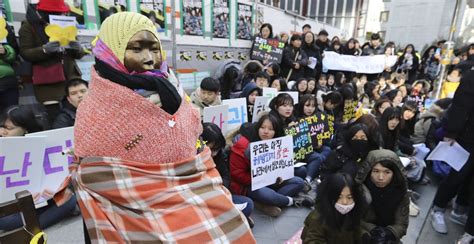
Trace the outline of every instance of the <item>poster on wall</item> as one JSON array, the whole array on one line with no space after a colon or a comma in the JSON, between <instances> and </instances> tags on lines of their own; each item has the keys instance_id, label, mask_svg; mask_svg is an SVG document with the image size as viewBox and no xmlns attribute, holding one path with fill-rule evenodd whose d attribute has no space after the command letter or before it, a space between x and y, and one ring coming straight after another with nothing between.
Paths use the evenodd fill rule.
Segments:
<instances>
[{"instance_id":1,"label":"poster on wall","mask_svg":"<svg viewBox=\"0 0 474 244\"><path fill-rule=\"evenodd\" d=\"M214 17L213 26L213 37L218 38L229 38L229 14L230 4L228 0L214 0L213 12L214 14L213 19Z\"/></svg>"},{"instance_id":2,"label":"poster on wall","mask_svg":"<svg viewBox=\"0 0 474 244\"><path fill-rule=\"evenodd\" d=\"M116 13L126 11L127 9L127 0L98 0L99 14L101 23L109 16Z\"/></svg>"},{"instance_id":3,"label":"poster on wall","mask_svg":"<svg viewBox=\"0 0 474 244\"><path fill-rule=\"evenodd\" d=\"M182 20L183 26L183 34L187 35L191 35L202 36L203 34L203 15L202 0L183 0L182 3L182 10L183 16Z\"/></svg>"},{"instance_id":4,"label":"poster on wall","mask_svg":"<svg viewBox=\"0 0 474 244\"><path fill-rule=\"evenodd\" d=\"M251 40L252 36L252 6L246 4L238 3L237 14L238 14L237 25L237 37L238 39Z\"/></svg>"},{"instance_id":5,"label":"poster on wall","mask_svg":"<svg viewBox=\"0 0 474 244\"><path fill-rule=\"evenodd\" d=\"M7 13L6 6L4 2L4 0L0 0L0 7L1 15L0 17L3 17L6 21L7 19Z\"/></svg>"},{"instance_id":6,"label":"poster on wall","mask_svg":"<svg viewBox=\"0 0 474 244\"><path fill-rule=\"evenodd\" d=\"M165 27L166 29L165 22L165 0L140 0L140 13L146 16L152 20L156 27L159 33L160 32L165 32Z\"/></svg>"},{"instance_id":7,"label":"poster on wall","mask_svg":"<svg viewBox=\"0 0 474 244\"><path fill-rule=\"evenodd\" d=\"M69 16L73 16L76 17L76 20L78 24L78 28L86 28L85 23L86 25L85 21L86 17L84 15L84 6L82 2L82 0L65 0L65 2L69 7L70 11Z\"/></svg>"}]
</instances>

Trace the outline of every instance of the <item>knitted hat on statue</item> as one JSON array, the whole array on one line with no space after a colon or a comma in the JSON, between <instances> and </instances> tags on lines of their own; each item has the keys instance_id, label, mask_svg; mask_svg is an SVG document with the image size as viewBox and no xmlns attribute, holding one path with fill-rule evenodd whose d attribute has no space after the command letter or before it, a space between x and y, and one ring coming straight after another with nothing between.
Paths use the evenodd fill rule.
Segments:
<instances>
[{"instance_id":1,"label":"knitted hat on statue","mask_svg":"<svg viewBox=\"0 0 474 244\"><path fill-rule=\"evenodd\" d=\"M152 33L157 39L159 42L159 36L156 30L156 28L152 21L142 14L130 12L121 12L112 15L107 18L102 24L98 35L99 39L103 41L113 52L118 59L123 63L127 44L132 37L138 32L143 31L148 31ZM160 47L161 49L161 42Z\"/></svg>"}]
</instances>

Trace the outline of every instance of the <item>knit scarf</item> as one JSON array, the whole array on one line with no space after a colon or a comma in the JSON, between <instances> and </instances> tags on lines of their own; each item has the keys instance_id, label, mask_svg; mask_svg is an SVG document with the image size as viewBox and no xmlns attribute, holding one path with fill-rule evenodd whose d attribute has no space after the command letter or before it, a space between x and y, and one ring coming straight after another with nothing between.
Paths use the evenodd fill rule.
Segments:
<instances>
[{"instance_id":1,"label":"knit scarf","mask_svg":"<svg viewBox=\"0 0 474 244\"><path fill-rule=\"evenodd\" d=\"M95 68L98 72L100 76L113 82L131 89L136 90L144 89L150 91L155 91L159 94L163 110L170 114L174 114L178 109L181 103L181 98L176 89L166 78L168 75L166 71L167 67L166 63L163 63L159 70L148 71L143 73L129 72L126 68L114 54L106 45L102 40L98 40L93 50L96 60Z\"/></svg>"}]
</instances>

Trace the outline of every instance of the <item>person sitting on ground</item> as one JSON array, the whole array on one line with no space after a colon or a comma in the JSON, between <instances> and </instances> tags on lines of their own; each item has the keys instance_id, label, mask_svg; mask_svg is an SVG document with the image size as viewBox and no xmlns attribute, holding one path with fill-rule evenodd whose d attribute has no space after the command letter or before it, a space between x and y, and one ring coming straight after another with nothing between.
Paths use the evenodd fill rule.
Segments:
<instances>
[{"instance_id":1,"label":"person sitting on ground","mask_svg":"<svg viewBox=\"0 0 474 244\"><path fill-rule=\"evenodd\" d=\"M223 181L223 185L229 190L231 190L230 186L231 180L229 160L230 147L226 147L226 142L224 137L220 129L216 124L210 123L203 123L203 132L201 135L202 139L211 150L213 160L220 175ZM234 204L242 204L246 206L241 210L247 218L248 222L252 228L254 224L254 222L250 217L254 207L253 200L245 196L232 194L232 200Z\"/></svg>"},{"instance_id":2,"label":"person sitting on ground","mask_svg":"<svg viewBox=\"0 0 474 244\"><path fill-rule=\"evenodd\" d=\"M409 220L409 194L407 190L407 181L403 173L404 168L398 156L390 150L381 149L379 150L374 150L370 152L360 168L355 179L359 184L363 184L366 192L370 193L371 201L369 204L369 208L364 215L361 223L363 234L363 239L371 241L363 243L399 243L401 238L406 234Z\"/></svg>"},{"instance_id":3,"label":"person sitting on ground","mask_svg":"<svg viewBox=\"0 0 474 244\"><path fill-rule=\"evenodd\" d=\"M262 89L265 87L269 87L270 81L270 77L265 71L261 71L255 74L255 76L254 81L258 88Z\"/></svg>"},{"instance_id":4,"label":"person sitting on ground","mask_svg":"<svg viewBox=\"0 0 474 244\"><path fill-rule=\"evenodd\" d=\"M287 83L284 79L284 78L279 77L281 78L277 78L272 81L271 86L272 88L276 88L278 92L283 91L288 91L288 87Z\"/></svg>"},{"instance_id":5,"label":"person sitting on ground","mask_svg":"<svg viewBox=\"0 0 474 244\"><path fill-rule=\"evenodd\" d=\"M253 82L251 82L244 87L240 95L241 98L245 98L246 99L247 107L247 112L248 122L252 122L255 102L257 96L261 96L262 94L262 89L261 89ZM257 116L259 115L254 115Z\"/></svg>"},{"instance_id":6,"label":"person sitting on ground","mask_svg":"<svg viewBox=\"0 0 474 244\"><path fill-rule=\"evenodd\" d=\"M66 96L63 99L61 103L61 108L60 112L53 122L52 128L55 129L67 127L74 126L76 115L76 111L79 105L88 94L88 83L81 79L74 79L66 82L65 92Z\"/></svg>"},{"instance_id":7,"label":"person sitting on ground","mask_svg":"<svg viewBox=\"0 0 474 244\"><path fill-rule=\"evenodd\" d=\"M360 192L360 187L349 174L336 173L328 176L318 187L318 194L316 198L315 208L306 218L301 236L301 238L304 244L316 243L339 244L348 244L361 243L361 221L362 213L366 205L365 200Z\"/></svg>"},{"instance_id":8,"label":"person sitting on ground","mask_svg":"<svg viewBox=\"0 0 474 244\"><path fill-rule=\"evenodd\" d=\"M297 197L298 193L302 192L304 187L304 180L298 177L293 177L283 182L279 176L275 184L252 191L251 188L251 167L249 151L250 149L250 143L263 140L268 140L283 136L283 130L277 118L269 114L264 114L255 124L247 123L243 124L240 129L240 136L231 148L230 159L231 187L233 194L248 196L254 200L256 208L268 215L275 217L281 215L281 207L292 206L299 206L312 207L315 202L309 197L305 196Z\"/></svg>"},{"instance_id":9,"label":"person sitting on ground","mask_svg":"<svg viewBox=\"0 0 474 244\"><path fill-rule=\"evenodd\" d=\"M8 137L23 136L28 133L41 132L43 129L36 119L32 110L28 107L24 105L12 106L6 109L1 117L4 119L2 133L1 137ZM45 229L58 223L65 218L71 216L78 215L79 211L76 207L76 199L74 195L66 202L59 206L51 199L54 194L51 190L46 190L41 193L33 193L33 197L35 202L41 197L48 200L48 205L35 210L38 218L41 229ZM20 213L0 218L0 231L9 231L23 227L23 218Z\"/></svg>"},{"instance_id":10,"label":"person sitting on ground","mask_svg":"<svg viewBox=\"0 0 474 244\"><path fill-rule=\"evenodd\" d=\"M249 83L253 81L255 81L255 75L259 72L264 70L264 67L259 61L255 60L249 60L243 67L243 75L241 85L242 83L242 89Z\"/></svg>"},{"instance_id":11,"label":"person sitting on ground","mask_svg":"<svg viewBox=\"0 0 474 244\"><path fill-rule=\"evenodd\" d=\"M200 87L193 92L190 97L194 107L198 108L201 115L201 120L203 115L203 108L211 106L221 105L221 102L219 94L220 89L220 85L219 81L211 77L205 77L201 82Z\"/></svg>"}]
</instances>

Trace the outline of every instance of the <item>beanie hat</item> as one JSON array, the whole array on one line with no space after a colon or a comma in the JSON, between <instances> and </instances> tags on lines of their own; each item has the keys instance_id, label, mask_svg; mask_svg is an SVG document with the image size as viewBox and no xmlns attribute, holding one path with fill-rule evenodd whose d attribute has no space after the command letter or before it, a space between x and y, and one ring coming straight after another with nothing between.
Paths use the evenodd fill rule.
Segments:
<instances>
[{"instance_id":1,"label":"beanie hat","mask_svg":"<svg viewBox=\"0 0 474 244\"><path fill-rule=\"evenodd\" d=\"M155 26L152 21L142 14L130 12L121 12L112 15L105 19L101 26L98 36L112 51L122 64L124 64L124 58L127 45L130 39L137 33L141 31L148 31L154 35L157 39L159 43L160 39ZM162 52L162 47L160 43L160 48ZM164 59L163 53L162 56Z\"/></svg>"},{"instance_id":2,"label":"beanie hat","mask_svg":"<svg viewBox=\"0 0 474 244\"><path fill-rule=\"evenodd\" d=\"M65 4L64 0L40 0L37 6L37 9L40 10L50 12L58 12L62 13L69 12L69 7Z\"/></svg>"}]
</instances>

